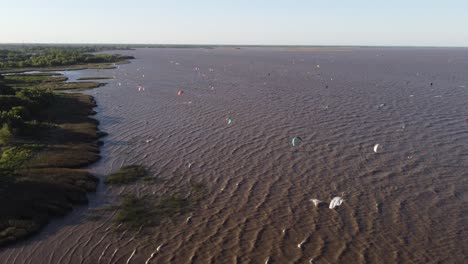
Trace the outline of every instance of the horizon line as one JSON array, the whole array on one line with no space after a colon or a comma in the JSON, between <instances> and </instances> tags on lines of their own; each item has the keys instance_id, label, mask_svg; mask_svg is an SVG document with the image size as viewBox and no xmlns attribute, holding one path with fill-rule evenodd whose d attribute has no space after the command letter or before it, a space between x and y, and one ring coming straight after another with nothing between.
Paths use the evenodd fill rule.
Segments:
<instances>
[{"instance_id":1,"label":"horizon line","mask_svg":"<svg viewBox=\"0 0 468 264\"><path fill-rule=\"evenodd\" d=\"M294 47L298 48L305 47L329 47L352 48L468 48L468 46L442 46L420 45L340 45L336 44L316 45L311 44L301 45L293 44L295 45L283 44L172 44L168 43L164 44L159 43L103 43L81 42L73 43L51 42L0 42L0 46L3 45L96 45L94 46L103 45L103 46L110 45L123 45L150 46L156 46L179 47L183 46L198 47L281 47Z\"/></svg>"}]
</instances>

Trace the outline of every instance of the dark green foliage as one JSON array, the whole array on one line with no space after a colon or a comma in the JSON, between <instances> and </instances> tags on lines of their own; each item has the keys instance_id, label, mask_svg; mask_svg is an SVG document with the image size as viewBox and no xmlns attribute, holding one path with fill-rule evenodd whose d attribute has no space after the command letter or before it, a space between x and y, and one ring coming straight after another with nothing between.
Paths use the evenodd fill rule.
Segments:
<instances>
[{"instance_id":1,"label":"dark green foliage","mask_svg":"<svg viewBox=\"0 0 468 264\"><path fill-rule=\"evenodd\" d=\"M0 125L7 124L14 133L21 133L25 127L25 122L37 118L32 113L36 114L40 109L46 107L54 101L54 95L49 91L34 89L25 89L27 88L18 90L15 96L7 95L0 96Z\"/></svg>"},{"instance_id":2,"label":"dark green foliage","mask_svg":"<svg viewBox=\"0 0 468 264\"><path fill-rule=\"evenodd\" d=\"M4 82L13 85L24 84L33 85L37 85L43 82L52 81L56 80L59 81L64 81L64 79L55 79L59 77L55 77L44 75L36 75L22 74L19 74L15 75L7 75L5 78Z\"/></svg>"},{"instance_id":3,"label":"dark green foliage","mask_svg":"<svg viewBox=\"0 0 468 264\"><path fill-rule=\"evenodd\" d=\"M15 68L38 67L46 67L70 65L94 63L111 63L134 58L129 56L124 56L116 54L91 54L89 53L108 49L112 49L112 47L106 47L90 46L86 47L66 46L49 46L45 45L25 46L4 45L0 51L0 68Z\"/></svg>"},{"instance_id":4,"label":"dark green foliage","mask_svg":"<svg viewBox=\"0 0 468 264\"><path fill-rule=\"evenodd\" d=\"M123 167L118 171L107 176L106 179L106 183L110 184L119 185L131 183L137 181L138 179L146 177L148 173L145 167L140 165L130 165L132 166L127 166Z\"/></svg>"},{"instance_id":5,"label":"dark green foliage","mask_svg":"<svg viewBox=\"0 0 468 264\"><path fill-rule=\"evenodd\" d=\"M29 117L29 113L28 111L25 107L21 106L14 106L16 107L12 107L12 109L8 111L4 111L0 112L0 124L7 124L10 128L15 129L20 129L24 127L25 122L24 120Z\"/></svg>"},{"instance_id":6,"label":"dark green foliage","mask_svg":"<svg viewBox=\"0 0 468 264\"><path fill-rule=\"evenodd\" d=\"M30 235L38 230L47 223L51 216L64 214L71 210L73 203L87 203L87 192L95 190L98 180L89 173L78 168L88 165L99 159L99 138L104 134L98 133L98 122L88 116L95 113L93 109L96 105L92 97L87 95L66 93L62 94L53 93L52 89L86 88L99 86L104 84L91 82L63 84L65 77L52 73L39 73L35 74L26 74L0 75L0 246ZM91 47L38 45L40 46L18 45L0 45L0 68L32 67L58 65L67 65L71 68L79 67L84 68L91 66L85 63L116 62L130 57L103 54L95 55L84 53L99 51L106 48ZM92 67L108 67L113 65L109 64L93 64Z\"/></svg>"},{"instance_id":7,"label":"dark green foliage","mask_svg":"<svg viewBox=\"0 0 468 264\"><path fill-rule=\"evenodd\" d=\"M3 124L2 128L0 130L0 148L3 144L3 146L7 145L12 141L13 137L13 135L8 125L9 124Z\"/></svg>"},{"instance_id":8,"label":"dark green foliage","mask_svg":"<svg viewBox=\"0 0 468 264\"><path fill-rule=\"evenodd\" d=\"M17 88L10 90L10 95L0 95L0 246L30 235L40 229L53 215L63 215L71 210L73 203L87 203L87 192L95 190L97 183L97 179L87 172L75 168L88 165L99 159L97 121L88 117L92 113L95 102L91 96L79 94L55 94L49 90L41 88ZM51 77L38 75L33 77L22 76L12 78L19 82L24 83L26 87L36 85L40 80L36 77L47 78Z\"/></svg>"},{"instance_id":9,"label":"dark green foliage","mask_svg":"<svg viewBox=\"0 0 468 264\"><path fill-rule=\"evenodd\" d=\"M94 82L74 82L60 83L50 82L52 83L48 83L41 85L42 88L54 90L84 90L91 89L99 87L106 85L106 83Z\"/></svg>"},{"instance_id":10,"label":"dark green foliage","mask_svg":"<svg viewBox=\"0 0 468 264\"><path fill-rule=\"evenodd\" d=\"M62 216L71 210L74 203L87 203L86 190L73 184L66 184L57 179L76 177L78 181L85 182L94 182L94 188L96 184L96 179L88 174L79 174L76 172L68 172L71 174L65 174L50 180L45 179L41 181L37 179L30 180L26 178L14 183L4 183L3 188L0 192L0 247L4 244L9 243L37 232L39 228L46 224L51 216ZM47 173L41 172L37 178L41 176L47 176Z\"/></svg>"},{"instance_id":11,"label":"dark green foliage","mask_svg":"<svg viewBox=\"0 0 468 264\"><path fill-rule=\"evenodd\" d=\"M54 215L63 215L70 211L73 203L87 203L86 193L95 189L97 184L97 179L87 172L73 168L87 165L99 159L99 150L97 144L98 135L96 122L88 116L95 104L90 96L75 94L64 94L56 95L56 99L48 106L35 113L30 113L39 121L27 123L34 131L34 137L29 138L22 135L21 141L27 141L40 142L41 144L26 144L17 142L12 146L3 147L0 151L2 153L0 157L0 245L11 242L36 232ZM41 125L45 118L54 125ZM17 108L13 112L19 114L22 110ZM30 94L25 94L26 97L35 98Z\"/></svg>"},{"instance_id":12,"label":"dark green foliage","mask_svg":"<svg viewBox=\"0 0 468 264\"><path fill-rule=\"evenodd\" d=\"M55 96L52 91L48 90L44 90L40 89L31 88L29 89L22 89L18 92L16 94L17 97L24 100L29 102L28 106L27 106L30 110L31 112L36 111L45 107L49 105L54 102L55 98Z\"/></svg>"},{"instance_id":13,"label":"dark green foliage","mask_svg":"<svg viewBox=\"0 0 468 264\"><path fill-rule=\"evenodd\" d=\"M20 168L23 163L27 161L32 157L33 153L41 149L43 146L35 144L29 145L24 145L16 147L8 147L3 149L3 153L0 157L0 170L4 171L8 171L13 173L19 168Z\"/></svg>"},{"instance_id":14,"label":"dark green foliage","mask_svg":"<svg viewBox=\"0 0 468 264\"><path fill-rule=\"evenodd\" d=\"M8 111L12 109L13 107L18 106L27 106L32 102L28 99L20 98L20 97L13 95L0 95L0 111Z\"/></svg>"}]
</instances>

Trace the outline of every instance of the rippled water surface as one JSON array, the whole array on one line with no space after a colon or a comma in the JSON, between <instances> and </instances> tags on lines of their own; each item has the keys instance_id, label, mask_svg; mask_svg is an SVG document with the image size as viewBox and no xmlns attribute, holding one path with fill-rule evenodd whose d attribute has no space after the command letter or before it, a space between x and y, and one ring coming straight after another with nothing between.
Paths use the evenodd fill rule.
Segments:
<instances>
[{"instance_id":1,"label":"rippled water surface","mask_svg":"<svg viewBox=\"0 0 468 264\"><path fill-rule=\"evenodd\" d=\"M214 49L141 49L133 51L118 51L137 57L131 63L112 70L88 70L69 73L73 76L116 76L107 86L86 92L96 97L100 129L109 133L102 151L103 159L90 168L100 177L125 165L139 163L149 166L153 175L162 180L155 184L138 184L120 188L107 188L101 184L97 193L92 195L89 208L79 208L65 218L54 221L40 234L28 240L0 250L2 263L344 263L463 263L466 259L467 246L468 106L468 49L412 49L394 48L290 49L245 48L239 49L218 48ZM88 219L89 212L115 202L119 194L134 192L143 195L177 192L184 193L192 181L206 183L208 193L198 209L193 212L162 223L156 227L137 230L115 229L112 212L99 220ZM309 199L314 198L329 202L335 195L344 197L343 205L331 211L326 204L317 208ZM297 147L291 147L291 139L297 135L304 141ZM377 154L373 152L374 144L380 144ZM146 88L139 93L138 85Z\"/></svg>"}]
</instances>

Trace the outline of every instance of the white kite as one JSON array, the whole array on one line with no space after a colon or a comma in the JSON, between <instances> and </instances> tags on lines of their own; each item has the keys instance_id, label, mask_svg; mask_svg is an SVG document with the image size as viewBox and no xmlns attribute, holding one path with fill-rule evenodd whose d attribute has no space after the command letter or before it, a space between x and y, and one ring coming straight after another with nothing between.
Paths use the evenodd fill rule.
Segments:
<instances>
[{"instance_id":1,"label":"white kite","mask_svg":"<svg viewBox=\"0 0 468 264\"><path fill-rule=\"evenodd\" d=\"M376 144L373 149L374 152L377 153L380 146L380 144Z\"/></svg>"},{"instance_id":2,"label":"white kite","mask_svg":"<svg viewBox=\"0 0 468 264\"><path fill-rule=\"evenodd\" d=\"M160 244L157 248L156 251L159 252L164 245L164 243Z\"/></svg>"},{"instance_id":3,"label":"white kite","mask_svg":"<svg viewBox=\"0 0 468 264\"><path fill-rule=\"evenodd\" d=\"M329 207L330 209L334 209L336 207L341 205L343 201L342 197L334 197L331 201Z\"/></svg>"},{"instance_id":4,"label":"white kite","mask_svg":"<svg viewBox=\"0 0 468 264\"><path fill-rule=\"evenodd\" d=\"M302 248L303 244L305 243L307 239L304 239L304 240L300 242L297 246L298 248Z\"/></svg>"},{"instance_id":5,"label":"white kite","mask_svg":"<svg viewBox=\"0 0 468 264\"><path fill-rule=\"evenodd\" d=\"M310 199L310 201L314 203L315 206L318 206L321 202L322 204L322 201L317 199Z\"/></svg>"}]
</instances>

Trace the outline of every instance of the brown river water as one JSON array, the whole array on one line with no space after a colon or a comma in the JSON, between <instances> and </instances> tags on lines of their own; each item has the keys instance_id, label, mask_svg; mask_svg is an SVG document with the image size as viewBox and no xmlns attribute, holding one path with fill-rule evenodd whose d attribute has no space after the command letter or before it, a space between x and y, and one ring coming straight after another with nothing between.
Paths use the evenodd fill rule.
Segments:
<instances>
[{"instance_id":1,"label":"brown river water","mask_svg":"<svg viewBox=\"0 0 468 264\"><path fill-rule=\"evenodd\" d=\"M90 194L90 206L77 208L65 218L52 221L42 232L25 241L0 249L0 263L38 263L462 263L467 261L468 139L468 49L394 48L330 48L316 49L256 48L178 49L166 48L115 52L133 55L137 58L130 63L111 70L86 70L65 73L70 77L103 75L116 77L107 86L86 92L96 97L100 129L109 133L102 150L103 159L89 168L100 177L125 165L144 164L161 180L154 184L139 183L124 187L107 187L101 183L96 194ZM138 230L126 229L112 221L114 214L107 212L99 219L89 219L90 212L116 202L120 194L156 195L173 192L185 193L191 181L205 182L208 193L197 210L163 222L157 226ZM343 205L330 210L327 204L336 195L344 198ZM291 141L294 136L302 137L302 144L293 148ZM312 197L324 202L319 208L311 202ZM377 154L372 149L379 143Z\"/></svg>"}]
</instances>

